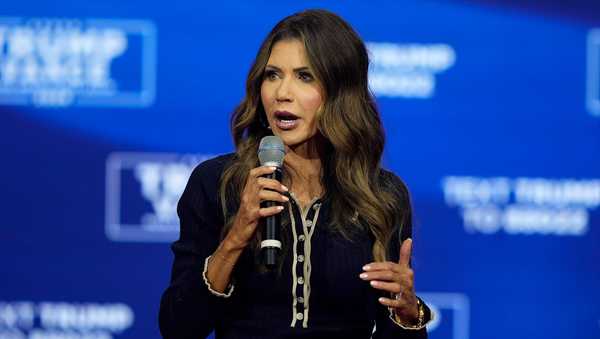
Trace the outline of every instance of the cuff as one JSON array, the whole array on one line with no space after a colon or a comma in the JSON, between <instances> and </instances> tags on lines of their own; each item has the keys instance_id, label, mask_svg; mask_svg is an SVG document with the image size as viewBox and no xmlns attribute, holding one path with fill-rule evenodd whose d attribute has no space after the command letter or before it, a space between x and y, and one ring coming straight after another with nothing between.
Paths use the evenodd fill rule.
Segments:
<instances>
[{"instance_id":1,"label":"cuff","mask_svg":"<svg viewBox=\"0 0 600 339\"><path fill-rule=\"evenodd\" d=\"M208 264L210 259L213 256L209 256L205 259L203 272L202 274L204 282L210 292L214 295L220 297L226 298L230 297L232 293L234 290L234 285L230 283L225 290L224 293L220 292L217 291L212 288L212 286L208 280L207 275Z\"/></svg>"},{"instance_id":2,"label":"cuff","mask_svg":"<svg viewBox=\"0 0 600 339\"><path fill-rule=\"evenodd\" d=\"M426 327L427 324L432 320L433 320L433 316L429 309L420 298L417 297L417 301L418 305L419 313L418 323L415 325L406 325L399 322L395 315L393 308L388 308L389 312L389 317L393 323L405 330L420 330Z\"/></svg>"}]
</instances>

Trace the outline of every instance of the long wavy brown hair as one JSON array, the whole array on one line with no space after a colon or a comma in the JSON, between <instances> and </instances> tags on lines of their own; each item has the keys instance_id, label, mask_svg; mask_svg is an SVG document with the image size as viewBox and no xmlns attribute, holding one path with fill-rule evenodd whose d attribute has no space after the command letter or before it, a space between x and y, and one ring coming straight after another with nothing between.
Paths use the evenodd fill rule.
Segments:
<instances>
[{"instance_id":1,"label":"long wavy brown hair","mask_svg":"<svg viewBox=\"0 0 600 339\"><path fill-rule=\"evenodd\" d=\"M260 94L264 71L273 46L279 41L293 39L303 42L310 65L323 87L325 100L323 108L317 115L317 127L323 141L321 156L322 170L321 183L331 204L331 227L348 239L358 232L368 229L374 237L373 255L376 260L385 260L392 233L410 221L410 207L403 188L399 191L389 190L390 185L382 180L380 163L385 141L384 133L377 107L368 87L368 55L365 45L356 32L339 16L324 10L307 10L284 18L271 31L261 45L247 78L245 98L234 111L231 120L231 129L236 151L233 161L221 176L220 197L226 222L223 231L225 235L231 227L236 208L249 171L258 165L257 150L261 138L272 133L266 126L266 117ZM259 232L253 241L256 246L260 237Z\"/></svg>"}]
</instances>

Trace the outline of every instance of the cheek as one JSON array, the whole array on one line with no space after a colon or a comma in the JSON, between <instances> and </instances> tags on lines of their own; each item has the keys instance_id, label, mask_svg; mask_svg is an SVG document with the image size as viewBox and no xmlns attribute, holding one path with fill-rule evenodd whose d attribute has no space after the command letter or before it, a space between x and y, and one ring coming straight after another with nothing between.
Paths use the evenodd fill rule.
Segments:
<instances>
[{"instance_id":1,"label":"cheek","mask_svg":"<svg viewBox=\"0 0 600 339\"><path fill-rule=\"evenodd\" d=\"M271 90L270 92L267 86L263 83L261 86L261 92L260 90L261 99L263 106L267 112L272 98Z\"/></svg>"},{"instance_id":2,"label":"cheek","mask_svg":"<svg viewBox=\"0 0 600 339\"><path fill-rule=\"evenodd\" d=\"M313 119L315 117L317 112L321 106L322 106L323 102L322 96L320 92L315 90L305 94L303 98L303 102L304 110L313 114Z\"/></svg>"}]
</instances>

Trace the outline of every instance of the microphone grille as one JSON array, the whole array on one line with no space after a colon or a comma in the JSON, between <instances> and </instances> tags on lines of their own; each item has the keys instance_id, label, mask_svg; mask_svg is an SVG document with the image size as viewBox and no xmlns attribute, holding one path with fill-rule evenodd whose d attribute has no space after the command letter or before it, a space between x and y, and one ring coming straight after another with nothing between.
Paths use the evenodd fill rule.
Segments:
<instances>
[{"instance_id":1,"label":"microphone grille","mask_svg":"<svg viewBox=\"0 0 600 339\"><path fill-rule=\"evenodd\" d=\"M283 159L285 155L285 150L284 145L281 139L277 136L266 136L261 139L259 146L258 155L261 166L270 166L281 167L283 163Z\"/></svg>"}]
</instances>

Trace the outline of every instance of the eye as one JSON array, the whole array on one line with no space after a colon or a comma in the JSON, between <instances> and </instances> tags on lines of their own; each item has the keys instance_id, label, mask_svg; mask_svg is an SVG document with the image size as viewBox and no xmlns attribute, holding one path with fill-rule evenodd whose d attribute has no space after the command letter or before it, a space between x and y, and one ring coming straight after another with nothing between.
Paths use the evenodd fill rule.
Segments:
<instances>
[{"instance_id":1,"label":"eye","mask_svg":"<svg viewBox=\"0 0 600 339\"><path fill-rule=\"evenodd\" d=\"M277 79L278 75L276 71L269 69L267 70L265 70L263 77L264 80L268 80L272 81Z\"/></svg>"},{"instance_id":2,"label":"eye","mask_svg":"<svg viewBox=\"0 0 600 339\"><path fill-rule=\"evenodd\" d=\"M306 82L310 82L314 80L314 79L313 75L309 72L305 71L302 71L298 73L298 78L303 81Z\"/></svg>"}]
</instances>

